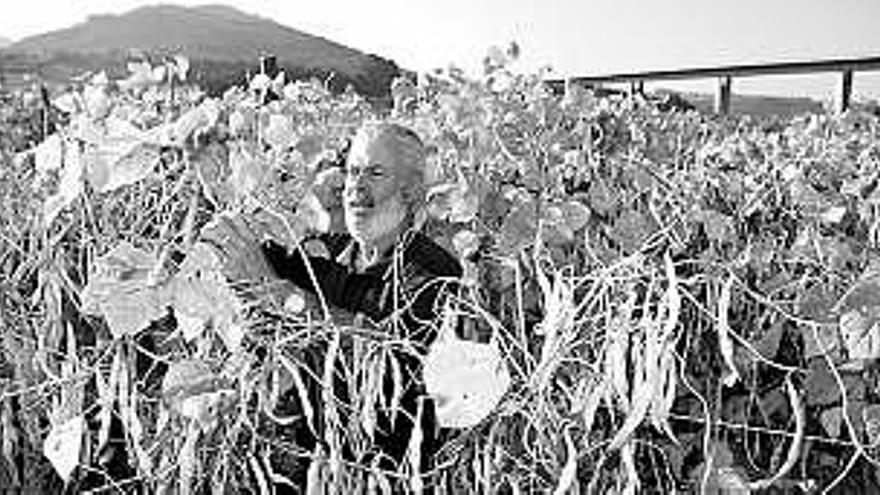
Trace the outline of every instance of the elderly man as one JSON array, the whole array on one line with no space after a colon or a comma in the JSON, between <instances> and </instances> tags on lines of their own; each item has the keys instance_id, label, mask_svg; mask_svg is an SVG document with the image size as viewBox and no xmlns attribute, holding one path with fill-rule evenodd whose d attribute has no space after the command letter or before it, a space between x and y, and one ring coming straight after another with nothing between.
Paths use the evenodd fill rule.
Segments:
<instances>
[{"instance_id":1,"label":"elderly man","mask_svg":"<svg viewBox=\"0 0 880 495\"><path fill-rule=\"evenodd\" d=\"M317 275L320 290L330 305L367 317L375 323L380 323L394 312L392 261L396 254L402 256L401 275L406 297L407 305L399 308L401 317L408 319L405 328L410 339L424 347L433 337L418 321L431 319L437 292L441 284L435 283L437 278L454 278L460 276L462 269L455 258L412 226L416 202L424 196L422 177L425 161L425 148L414 132L398 124L370 123L361 128L353 140L346 166L343 199L345 225L352 240L335 260L318 258L302 259L298 252L275 243L264 243L264 253L278 275L307 290L316 291L307 269L307 260Z\"/></svg>"},{"instance_id":2,"label":"elderly man","mask_svg":"<svg viewBox=\"0 0 880 495\"><path fill-rule=\"evenodd\" d=\"M424 353L435 337L433 319L439 296L446 286L460 276L462 270L456 258L413 227L417 202L424 197L423 173L426 157L425 147L413 131L399 124L376 122L364 125L353 139L346 163L343 196L344 222L349 235L347 244L334 259L326 256L302 256L303 250L269 241L262 244L264 256L278 276L307 291L322 294L328 305L355 315L361 315L379 331L387 331L392 338L407 340L418 353ZM425 394L421 381L421 359L411 352L396 349L391 352L401 371L403 387L397 414L377 410L373 451L368 458L355 461L393 471L402 467L419 405ZM422 401L422 472L429 466L431 453L436 449L434 411L430 401ZM389 370L383 380L387 396L392 396L393 379ZM307 444L315 442L304 428L297 432ZM316 287L310 274L309 265L317 283Z\"/></svg>"}]
</instances>

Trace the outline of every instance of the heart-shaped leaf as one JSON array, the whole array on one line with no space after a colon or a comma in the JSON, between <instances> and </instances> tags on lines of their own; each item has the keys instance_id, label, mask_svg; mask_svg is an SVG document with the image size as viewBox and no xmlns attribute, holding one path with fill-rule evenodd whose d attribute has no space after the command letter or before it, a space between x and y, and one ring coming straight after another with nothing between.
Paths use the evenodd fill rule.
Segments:
<instances>
[{"instance_id":1,"label":"heart-shaped leaf","mask_svg":"<svg viewBox=\"0 0 880 495\"><path fill-rule=\"evenodd\" d=\"M155 256L124 242L96 260L92 275L81 296L83 311L104 316L115 339L135 334L163 315L165 310L163 306L160 291L151 281L151 273L158 262Z\"/></svg>"},{"instance_id":2,"label":"heart-shaped leaf","mask_svg":"<svg viewBox=\"0 0 880 495\"><path fill-rule=\"evenodd\" d=\"M82 416L76 416L64 422L53 426L43 444L43 453L64 481L68 482L74 470L79 463L83 433L85 429L85 422Z\"/></svg>"},{"instance_id":3,"label":"heart-shaped leaf","mask_svg":"<svg viewBox=\"0 0 880 495\"><path fill-rule=\"evenodd\" d=\"M424 379L427 391L435 399L438 422L442 427L465 428L475 425L484 419L496 406L510 385L510 378L504 361L495 343L485 344L461 340L456 337L452 326L448 327L432 345L425 359L424 370Z\"/></svg>"},{"instance_id":4,"label":"heart-shaped leaf","mask_svg":"<svg viewBox=\"0 0 880 495\"><path fill-rule=\"evenodd\" d=\"M196 243L187 255L177 272L164 288L164 299L170 301L182 331L192 337L199 335L204 325L211 324L231 351L237 350L242 342L237 325L241 309L241 304L229 285L222 271L220 259L211 247L203 243Z\"/></svg>"},{"instance_id":5,"label":"heart-shaped leaf","mask_svg":"<svg viewBox=\"0 0 880 495\"><path fill-rule=\"evenodd\" d=\"M189 359L174 363L169 367L163 380L162 389L163 398L171 410L183 416L197 421L203 426L212 424L217 418L218 409L224 398L224 382L220 376L215 373L208 362L198 359Z\"/></svg>"}]
</instances>

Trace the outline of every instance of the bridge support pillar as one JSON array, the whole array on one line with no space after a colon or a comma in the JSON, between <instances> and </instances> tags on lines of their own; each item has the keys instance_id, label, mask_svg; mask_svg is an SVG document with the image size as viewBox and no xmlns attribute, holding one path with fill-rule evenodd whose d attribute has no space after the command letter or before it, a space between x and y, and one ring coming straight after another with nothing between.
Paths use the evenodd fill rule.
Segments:
<instances>
[{"instance_id":1,"label":"bridge support pillar","mask_svg":"<svg viewBox=\"0 0 880 495\"><path fill-rule=\"evenodd\" d=\"M630 96L640 95L644 95L644 81L640 80L636 81L631 81L629 85L629 90Z\"/></svg>"},{"instance_id":2,"label":"bridge support pillar","mask_svg":"<svg viewBox=\"0 0 880 495\"><path fill-rule=\"evenodd\" d=\"M851 102L853 82L853 74L852 70L845 70L840 73L840 77L837 90L835 96L835 110L840 113L844 112L850 108Z\"/></svg>"},{"instance_id":3,"label":"bridge support pillar","mask_svg":"<svg viewBox=\"0 0 880 495\"><path fill-rule=\"evenodd\" d=\"M718 78L718 84L715 96L714 109L715 113L725 115L729 114L730 110L731 102L732 76L726 75Z\"/></svg>"}]
</instances>

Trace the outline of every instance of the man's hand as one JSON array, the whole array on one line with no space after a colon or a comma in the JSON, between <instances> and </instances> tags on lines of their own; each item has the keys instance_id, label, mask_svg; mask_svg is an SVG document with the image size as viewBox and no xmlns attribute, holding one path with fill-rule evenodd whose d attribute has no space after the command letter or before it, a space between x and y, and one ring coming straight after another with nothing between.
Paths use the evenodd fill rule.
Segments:
<instances>
[{"instance_id":1,"label":"man's hand","mask_svg":"<svg viewBox=\"0 0 880 495\"><path fill-rule=\"evenodd\" d=\"M294 212L286 213L275 211L259 206L248 213L245 221L256 237L258 243L270 240L290 248L294 247L305 235L307 228Z\"/></svg>"},{"instance_id":2,"label":"man's hand","mask_svg":"<svg viewBox=\"0 0 880 495\"><path fill-rule=\"evenodd\" d=\"M221 258L223 273L231 283L255 284L262 284L277 278L263 255L260 245L262 238L249 224L242 216L228 213L221 213L201 230L200 240L213 247Z\"/></svg>"}]
</instances>

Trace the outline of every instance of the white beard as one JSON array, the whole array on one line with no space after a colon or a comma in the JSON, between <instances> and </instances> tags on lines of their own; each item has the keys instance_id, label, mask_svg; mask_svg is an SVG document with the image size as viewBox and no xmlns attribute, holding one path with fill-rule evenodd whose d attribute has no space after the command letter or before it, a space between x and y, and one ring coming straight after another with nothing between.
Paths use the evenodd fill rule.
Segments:
<instances>
[{"instance_id":1,"label":"white beard","mask_svg":"<svg viewBox=\"0 0 880 495\"><path fill-rule=\"evenodd\" d=\"M369 217L363 218L349 213L347 208L345 212L345 224L350 235L362 246L372 246L380 239L392 233L400 227L406 217L406 208L401 199L399 194L395 194L383 203L375 206Z\"/></svg>"}]
</instances>

